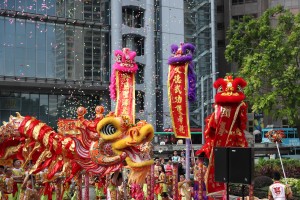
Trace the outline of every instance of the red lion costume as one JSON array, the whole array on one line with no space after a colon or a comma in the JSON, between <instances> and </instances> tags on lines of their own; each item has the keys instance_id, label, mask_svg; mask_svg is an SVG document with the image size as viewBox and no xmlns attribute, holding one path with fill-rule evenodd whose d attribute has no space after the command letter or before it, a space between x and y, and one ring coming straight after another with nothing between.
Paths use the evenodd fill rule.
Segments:
<instances>
[{"instance_id":1,"label":"red lion costume","mask_svg":"<svg viewBox=\"0 0 300 200\"><path fill-rule=\"evenodd\" d=\"M215 110L206 120L206 125L204 134L205 138L205 143L201 149L196 152L196 155L204 154L209 160L209 164L205 176L205 181L207 189L207 193L213 193L224 189L224 184L222 183L215 182L214 171L215 168L214 163L214 154L213 147L247 147L248 145L245 137L244 130L246 129L247 117L247 106L245 102L243 102L245 96L242 89L246 86L246 82L241 78L236 78L233 80L232 76L228 76L223 79L221 78L214 82L214 86L217 90L217 93L215 97Z\"/></svg>"}]
</instances>

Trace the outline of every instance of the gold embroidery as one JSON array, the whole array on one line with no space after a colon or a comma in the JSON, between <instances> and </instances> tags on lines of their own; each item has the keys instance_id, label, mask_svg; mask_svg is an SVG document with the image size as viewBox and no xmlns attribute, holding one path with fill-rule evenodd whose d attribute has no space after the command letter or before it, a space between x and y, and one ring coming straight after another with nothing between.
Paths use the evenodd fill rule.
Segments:
<instances>
[{"instance_id":1,"label":"gold embroidery","mask_svg":"<svg viewBox=\"0 0 300 200\"><path fill-rule=\"evenodd\" d=\"M232 108L225 106L227 107L221 107L221 117L225 117L229 118L230 117L231 109Z\"/></svg>"},{"instance_id":2,"label":"gold embroidery","mask_svg":"<svg viewBox=\"0 0 300 200\"><path fill-rule=\"evenodd\" d=\"M224 135L222 134L226 133L226 122L221 122L220 124L220 128L218 132L220 135Z\"/></svg>"},{"instance_id":3,"label":"gold embroidery","mask_svg":"<svg viewBox=\"0 0 300 200\"><path fill-rule=\"evenodd\" d=\"M33 137L36 141L38 138L38 137L40 130L45 124L46 123L40 123L34 127L33 132Z\"/></svg>"},{"instance_id":4,"label":"gold embroidery","mask_svg":"<svg viewBox=\"0 0 300 200\"><path fill-rule=\"evenodd\" d=\"M27 132L31 122L32 122L32 119L31 119L27 121L24 127L24 134L27 134Z\"/></svg>"},{"instance_id":5,"label":"gold embroidery","mask_svg":"<svg viewBox=\"0 0 300 200\"><path fill-rule=\"evenodd\" d=\"M43 138L43 143L46 147L47 146L49 141L49 137L52 132L53 131L50 131L46 133Z\"/></svg>"}]
</instances>

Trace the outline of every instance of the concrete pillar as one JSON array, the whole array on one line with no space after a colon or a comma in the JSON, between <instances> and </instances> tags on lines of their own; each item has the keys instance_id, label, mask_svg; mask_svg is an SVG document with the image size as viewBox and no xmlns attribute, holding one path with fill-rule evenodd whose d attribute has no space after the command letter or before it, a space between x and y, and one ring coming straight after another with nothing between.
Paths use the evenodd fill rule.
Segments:
<instances>
[{"instance_id":1,"label":"concrete pillar","mask_svg":"<svg viewBox=\"0 0 300 200\"><path fill-rule=\"evenodd\" d=\"M154 0L146 0L145 21L145 30L146 34L145 43L145 47L146 63L144 71L144 75L145 95L145 111L147 122L153 124L155 131L156 129L156 75L155 59L154 38Z\"/></svg>"},{"instance_id":2,"label":"concrete pillar","mask_svg":"<svg viewBox=\"0 0 300 200\"><path fill-rule=\"evenodd\" d=\"M122 47L122 5L122 1L118 0L115 0L111 1L111 44L111 51L112 49L111 56L111 67L115 61L114 60L114 50L121 49ZM111 101L111 111L114 111L115 107L115 102ZM117 14L112 14L115 13Z\"/></svg>"}]
</instances>

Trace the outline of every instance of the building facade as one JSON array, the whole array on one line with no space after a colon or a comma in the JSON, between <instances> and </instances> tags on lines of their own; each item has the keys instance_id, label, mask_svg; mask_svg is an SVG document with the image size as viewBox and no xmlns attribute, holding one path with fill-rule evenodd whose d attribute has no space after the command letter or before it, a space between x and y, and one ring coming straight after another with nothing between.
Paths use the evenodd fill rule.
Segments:
<instances>
[{"instance_id":1,"label":"building facade","mask_svg":"<svg viewBox=\"0 0 300 200\"><path fill-rule=\"evenodd\" d=\"M195 69L197 76L197 102L190 104L190 119L191 127L200 129L203 125L203 119L212 112L213 99L215 92L211 85L217 77L223 77L228 72L237 72L236 66L225 61L224 54L227 41L225 35L231 19L238 19L244 15L260 16L266 9L281 3L294 12L299 12L299 2L295 0L291 1L270 0L266 1L250 0L211 1L207 0L124 0L120 1L100 0L81 1L77 0L0 0L0 120L5 121L17 111L25 115L33 115L54 127L58 118L72 118L76 116L76 108L81 105L88 108L87 117L93 117L95 105L103 104L107 112L114 109L114 103L110 100L108 88L110 79L111 67L114 61L113 50L128 47L137 52L136 62L140 65L136 77L136 119L145 119L154 125L156 131L163 131L172 127L168 104L167 85L168 59L170 55L170 45L182 42L190 42L196 46L196 53L194 57Z\"/></svg>"}]
</instances>

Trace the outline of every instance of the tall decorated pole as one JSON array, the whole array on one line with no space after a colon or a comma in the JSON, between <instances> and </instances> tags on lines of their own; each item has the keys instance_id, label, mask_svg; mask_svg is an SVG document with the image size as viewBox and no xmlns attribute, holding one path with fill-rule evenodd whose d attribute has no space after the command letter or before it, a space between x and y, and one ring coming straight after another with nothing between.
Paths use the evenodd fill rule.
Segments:
<instances>
[{"instance_id":1,"label":"tall decorated pole","mask_svg":"<svg viewBox=\"0 0 300 200\"><path fill-rule=\"evenodd\" d=\"M128 48L124 48L121 50L115 50L114 55L115 53L115 62L113 66L113 70L111 78L110 91L111 98L116 101L115 111L115 115L125 117L127 120L127 124L135 124L135 74L138 70L138 66L135 62L136 52L132 51ZM131 195L137 197L138 199L142 199L143 192L141 187L140 182L132 182L131 185L133 189ZM144 174L140 179L142 183L145 180L148 173L144 173ZM146 147L150 144L148 142L146 146L140 147L140 149L149 149ZM135 145L136 141L134 140L129 142L129 144ZM136 130L132 130L131 134L133 139L133 134L135 134ZM133 152L129 152L130 155L135 156ZM142 122L138 122L142 124L145 122L141 121ZM132 179L129 177L129 181ZM123 186L126 188L126 185ZM143 159L143 157L139 159ZM150 172L150 166L149 169ZM147 168L144 169L147 170Z\"/></svg>"},{"instance_id":2,"label":"tall decorated pole","mask_svg":"<svg viewBox=\"0 0 300 200\"><path fill-rule=\"evenodd\" d=\"M267 132L265 136L270 140L270 141L275 143L277 148L278 154L280 161L284 177L286 185L287 183L286 176L282 160L280 152L278 143L282 144L282 138L285 138L285 135L283 130L271 130Z\"/></svg>"},{"instance_id":3,"label":"tall decorated pole","mask_svg":"<svg viewBox=\"0 0 300 200\"><path fill-rule=\"evenodd\" d=\"M196 78L193 67L192 56L194 52L195 48L192 44L186 43L188 44L181 43L179 47L174 44L171 46L171 50L172 56L168 60L169 67L168 82L168 92L170 112L172 123L173 128L176 138L186 138L186 178L189 179L190 175L190 160L191 140L189 118L189 102L195 101L196 97Z\"/></svg>"},{"instance_id":4,"label":"tall decorated pole","mask_svg":"<svg viewBox=\"0 0 300 200\"><path fill-rule=\"evenodd\" d=\"M127 116L129 120L127 123L134 124L135 120L135 74L138 70L138 66L135 62L136 52L132 51L128 48L124 48L121 50L115 50L114 54L115 56L115 62L113 66L111 79L111 83L109 87L110 89L110 95L112 100L116 101L115 112L116 116ZM126 190L126 184L124 181L124 187Z\"/></svg>"},{"instance_id":5,"label":"tall decorated pole","mask_svg":"<svg viewBox=\"0 0 300 200\"><path fill-rule=\"evenodd\" d=\"M113 66L113 70L111 78L110 91L111 98L116 101L115 114L118 116L127 116L131 122L128 123L134 124L135 120L135 74L139 68L135 62L136 52L132 51L128 48L124 48L121 50L116 50L114 54L115 54L115 58L116 62Z\"/></svg>"}]
</instances>

